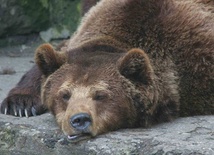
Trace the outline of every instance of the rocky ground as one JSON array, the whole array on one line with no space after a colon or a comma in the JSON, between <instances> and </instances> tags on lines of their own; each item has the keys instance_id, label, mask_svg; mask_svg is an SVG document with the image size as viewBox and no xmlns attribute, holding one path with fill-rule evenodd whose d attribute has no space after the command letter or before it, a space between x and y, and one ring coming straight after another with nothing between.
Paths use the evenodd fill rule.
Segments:
<instances>
[{"instance_id":1,"label":"rocky ground","mask_svg":"<svg viewBox=\"0 0 214 155\"><path fill-rule=\"evenodd\" d=\"M180 118L172 122L158 125L148 129L127 129L109 133L90 140L75 144L69 143L63 136L63 135L56 125L54 119L51 114L48 113L40 116L28 118L19 118L0 114L0 155L55 155L86 154L103 154L108 155L117 154L138 155L136 154L147 155L214 155L214 116L201 116L184 118ZM20 78L34 63L33 57L35 48L42 42L37 40L36 42L30 42L24 45L10 46L0 49L0 103L5 98L9 90L18 82Z\"/></svg>"}]
</instances>

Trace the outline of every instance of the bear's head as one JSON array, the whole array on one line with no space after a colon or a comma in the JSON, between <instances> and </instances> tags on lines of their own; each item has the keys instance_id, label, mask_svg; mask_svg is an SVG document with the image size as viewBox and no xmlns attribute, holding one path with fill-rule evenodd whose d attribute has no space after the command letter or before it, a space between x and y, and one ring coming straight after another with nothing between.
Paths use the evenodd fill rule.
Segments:
<instances>
[{"instance_id":1,"label":"bear's head","mask_svg":"<svg viewBox=\"0 0 214 155\"><path fill-rule=\"evenodd\" d=\"M117 129L134 127L142 125L140 122L146 110L147 106L151 106L152 95L149 93L149 89L153 82L153 71L147 56L141 49L131 49L129 52L106 45L88 45L65 52L56 52L50 44L44 44L37 49L35 57L36 62L44 77L45 78L42 89L42 101L54 115L58 124L67 137L72 141L78 141L87 137L93 137L100 134Z\"/></svg>"}]
</instances>

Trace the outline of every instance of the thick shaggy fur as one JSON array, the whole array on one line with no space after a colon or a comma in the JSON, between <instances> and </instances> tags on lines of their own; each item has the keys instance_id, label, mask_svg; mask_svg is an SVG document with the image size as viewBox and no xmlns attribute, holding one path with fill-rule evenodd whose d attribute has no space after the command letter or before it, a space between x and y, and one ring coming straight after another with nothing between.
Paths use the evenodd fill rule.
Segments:
<instances>
[{"instance_id":1,"label":"thick shaggy fur","mask_svg":"<svg viewBox=\"0 0 214 155\"><path fill-rule=\"evenodd\" d=\"M35 58L38 66L27 73L17 86L9 94L2 104L1 111L7 114L17 115L17 111L28 116L34 114L43 112L46 107L54 114L59 125L65 134L73 138L83 134L88 134L95 136L102 133L121 128L134 127L140 126L145 127L161 122L171 120L179 115L184 116L207 114L214 114L214 2L209 0L102 0L86 14L76 32L69 41L65 42L58 50L62 52L57 52L48 44L40 46L37 50ZM79 113L83 113L90 117L90 125L83 131L79 131L73 127L71 121L73 117ZM30 102L29 97L34 100L38 101L39 89L41 85L42 102ZM12 102L15 98L19 102ZM31 90L28 94L26 90ZM27 81L32 83L25 83Z\"/></svg>"}]
</instances>

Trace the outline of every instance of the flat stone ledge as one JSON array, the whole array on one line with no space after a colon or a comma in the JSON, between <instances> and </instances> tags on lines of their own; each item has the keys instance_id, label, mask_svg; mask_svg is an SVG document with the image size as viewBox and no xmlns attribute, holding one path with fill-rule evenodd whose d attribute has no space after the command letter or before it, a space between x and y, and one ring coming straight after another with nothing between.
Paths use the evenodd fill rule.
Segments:
<instances>
[{"instance_id":1,"label":"flat stone ledge","mask_svg":"<svg viewBox=\"0 0 214 155\"><path fill-rule=\"evenodd\" d=\"M40 116L27 118L19 118L0 114L0 154L3 155L64 155L74 154L83 155L89 154L94 155L94 154L109 155L116 154L135 155L139 154L144 155L214 155L214 116L201 116L184 118L180 118L172 122L158 125L148 129L126 129L108 133L89 140L74 144L68 143L57 126L52 115L48 113Z\"/></svg>"}]
</instances>

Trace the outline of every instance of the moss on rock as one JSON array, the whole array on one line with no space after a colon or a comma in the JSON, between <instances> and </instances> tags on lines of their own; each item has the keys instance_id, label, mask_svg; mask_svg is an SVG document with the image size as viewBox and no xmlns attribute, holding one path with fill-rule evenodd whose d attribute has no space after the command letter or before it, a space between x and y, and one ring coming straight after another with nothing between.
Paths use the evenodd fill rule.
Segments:
<instances>
[{"instance_id":1,"label":"moss on rock","mask_svg":"<svg viewBox=\"0 0 214 155\"><path fill-rule=\"evenodd\" d=\"M13 147L15 143L14 139L15 141L15 132L11 130L6 128L5 130L1 131L0 132L0 149L2 149L2 150L10 148L12 145Z\"/></svg>"}]
</instances>

